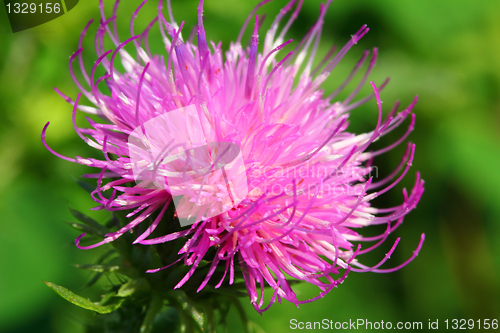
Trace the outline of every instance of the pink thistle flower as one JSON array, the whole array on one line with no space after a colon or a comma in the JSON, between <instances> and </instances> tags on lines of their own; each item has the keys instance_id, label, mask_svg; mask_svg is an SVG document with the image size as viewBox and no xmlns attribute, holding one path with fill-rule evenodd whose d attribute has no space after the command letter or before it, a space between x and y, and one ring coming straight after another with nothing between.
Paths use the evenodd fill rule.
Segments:
<instances>
[{"instance_id":1,"label":"pink thistle flower","mask_svg":"<svg viewBox=\"0 0 500 333\"><path fill-rule=\"evenodd\" d=\"M263 41L259 39L260 20L255 11L270 0L260 2L245 22L237 39L224 54L221 44L207 43L202 14L203 0L198 7L197 43L193 43L194 33L187 41L182 38L183 22L177 26L168 1L169 20L162 15L163 4L160 0L157 17L139 34L134 33L134 20L147 0L134 12L130 26L132 37L122 42L116 30L117 0L111 18L106 18L101 0L101 21L95 39L98 57L89 75L82 62L82 41L91 22L85 28L81 36L78 49L70 58L70 71L79 89L96 107L79 105L80 93L74 102L57 90L73 107L73 124L78 135L91 146L103 152L103 159L65 157L53 151L45 142L46 125L42 133L43 144L54 154L67 160L100 169L100 173L85 175L97 179L98 186L91 194L101 210L131 210L129 223L92 246L81 246L79 236L75 244L81 249L89 249L111 242L156 214L152 224L133 242L145 245L164 243L184 237L188 239L178 255L191 270L176 284L178 289L188 281L209 249L216 249L210 268L198 291L204 288L219 265L224 267L224 275L214 288L220 287L229 271L229 285L235 280L235 264L240 265L252 304L260 313L283 298L297 305L322 297L344 280L350 271L392 272L402 267L415 258L423 244L424 234L413 255L406 262L392 269L379 268L394 251L399 239L379 264L367 268L356 257L377 247L403 222L405 215L415 208L424 190L419 174L410 193L403 191L403 203L396 207L379 209L371 206L369 201L392 189L409 171L416 146L409 144L398 168L385 179L374 182L370 175L373 157L386 152L402 142L413 129L415 117L412 111L417 99L397 114L398 103L384 120L379 92L388 81L377 87L372 81L373 94L353 102L375 64L378 49L373 49L366 72L357 86L345 100L335 98L368 59L370 51L365 51L350 75L332 94L326 96L320 87L348 50L369 31L365 25L337 53L334 47L316 67L312 66L318 48L324 17L331 1L322 4L318 20L294 49L277 61L277 54L292 41L284 37L300 11L303 0L291 0L276 17ZM173 168L184 180L194 167L188 160L181 160L181 167L160 162L167 156L181 152L193 148L204 140L207 147L203 152L213 173L218 162L215 152L222 142L238 148L244 166L224 184L220 175L211 179L206 172L201 174L202 184L195 190L193 183L177 189L168 179ZM374 98L378 106L378 122L371 132L358 135L347 132L349 111ZM189 145L172 145L176 132L150 122L190 107L195 111L184 117L198 116L199 127L177 131ZM167 208L177 198L190 198L175 204L179 218L181 209L195 223L174 233L154 238L149 237L162 220ZM403 122L409 115L411 119L407 132L392 145L374 152L366 151L373 141L387 134ZM319 295L311 300L298 300L289 283L290 278L309 282L321 288ZM159 26L165 46L165 55L154 55L149 51L148 32L155 24ZM88 119L91 128L77 128L75 121L76 110L100 116L105 122L99 123ZM131 137L142 142L147 152L157 149L155 155L132 158ZM386 224L385 232L375 237L364 237L356 231L364 226ZM253 32L248 48L241 45L242 36L253 19ZM263 296L265 286L272 287L273 293L269 306L264 307ZM86 82L80 83L72 71L76 58ZM125 52L124 45L135 44L137 59ZM116 47L108 51L104 48L104 35L108 36ZM111 91L111 95L104 94L97 86L104 80ZM114 67L118 55L126 71L120 74ZM142 162L147 173L139 178L135 166ZM94 74L99 65L105 68L106 75L97 79ZM372 246L364 249L359 242L377 242ZM285 24L281 24L287 13L292 13ZM165 178L165 182L159 185L156 177ZM113 179L103 185L104 178ZM231 182L239 176L238 184ZM237 193L245 194L236 200ZM109 197L102 193L112 191ZM391 181L404 168L399 177Z\"/></svg>"}]
</instances>

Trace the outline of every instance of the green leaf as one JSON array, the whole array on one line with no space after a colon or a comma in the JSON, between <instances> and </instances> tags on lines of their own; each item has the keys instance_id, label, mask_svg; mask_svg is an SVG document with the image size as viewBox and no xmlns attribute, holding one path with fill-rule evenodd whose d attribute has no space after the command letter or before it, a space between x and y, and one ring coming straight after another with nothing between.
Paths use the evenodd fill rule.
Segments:
<instances>
[{"instance_id":1,"label":"green leaf","mask_svg":"<svg viewBox=\"0 0 500 333\"><path fill-rule=\"evenodd\" d=\"M207 332L215 332L215 328L216 326L214 308L212 304L208 304L206 303L201 305L203 308L206 319L205 324L204 331Z\"/></svg>"},{"instance_id":2,"label":"green leaf","mask_svg":"<svg viewBox=\"0 0 500 333\"><path fill-rule=\"evenodd\" d=\"M109 301L116 295L116 292L111 291L103 295L101 301L97 303L101 306L106 306ZM123 301L123 300L120 299L118 302L114 302L113 304L119 303Z\"/></svg>"},{"instance_id":3,"label":"green leaf","mask_svg":"<svg viewBox=\"0 0 500 333\"><path fill-rule=\"evenodd\" d=\"M110 250L105 253L100 257L99 258L96 262L96 264L102 264L104 261L106 259L111 255L117 252L113 249L112 249Z\"/></svg>"},{"instance_id":4,"label":"green leaf","mask_svg":"<svg viewBox=\"0 0 500 333\"><path fill-rule=\"evenodd\" d=\"M66 223L76 230L84 232L88 234L94 235L99 237L104 238L106 233L100 231L90 226L75 222L64 222Z\"/></svg>"},{"instance_id":5,"label":"green leaf","mask_svg":"<svg viewBox=\"0 0 500 333\"><path fill-rule=\"evenodd\" d=\"M96 262L96 264L101 264L110 256L116 253L117 252L113 249L111 249L100 256ZM90 287L93 285L102 277L103 273L104 272L99 272L93 276L92 279L81 289L85 289Z\"/></svg>"},{"instance_id":6,"label":"green leaf","mask_svg":"<svg viewBox=\"0 0 500 333\"><path fill-rule=\"evenodd\" d=\"M154 321L157 315L161 310L163 305L163 299L157 295L153 295L152 299L149 306L144 320L140 328L140 333L150 333L152 330Z\"/></svg>"},{"instance_id":7,"label":"green leaf","mask_svg":"<svg viewBox=\"0 0 500 333\"><path fill-rule=\"evenodd\" d=\"M70 212L76 219L85 224L95 229L103 234L103 235L109 232L109 230L104 226L99 223L90 217L80 212L69 207Z\"/></svg>"},{"instance_id":8,"label":"green leaf","mask_svg":"<svg viewBox=\"0 0 500 333\"><path fill-rule=\"evenodd\" d=\"M127 297L137 292L144 291L148 291L150 288L149 284L146 279L138 279L134 280L131 280L127 282L122 285L121 286L116 295L118 297Z\"/></svg>"},{"instance_id":9,"label":"green leaf","mask_svg":"<svg viewBox=\"0 0 500 333\"><path fill-rule=\"evenodd\" d=\"M234 289L227 287L220 287L220 288L207 291L205 292L215 293L228 296L235 297L248 297L248 293L240 290Z\"/></svg>"},{"instance_id":10,"label":"green leaf","mask_svg":"<svg viewBox=\"0 0 500 333\"><path fill-rule=\"evenodd\" d=\"M91 193L95 190L95 186L92 185L84 181L78 180L77 183L80 187L89 193Z\"/></svg>"},{"instance_id":11,"label":"green leaf","mask_svg":"<svg viewBox=\"0 0 500 333\"><path fill-rule=\"evenodd\" d=\"M62 297L73 304L85 309L93 311L102 314L110 313L114 311L120 307L122 302L116 303L118 304L108 305L104 306L97 303L95 303L88 299L76 294L64 287L51 283L52 282L43 281L47 286L53 290Z\"/></svg>"},{"instance_id":12,"label":"green leaf","mask_svg":"<svg viewBox=\"0 0 500 333\"><path fill-rule=\"evenodd\" d=\"M123 268L117 265L112 265L92 264L75 264L75 267L92 271L101 273L106 272L119 272L123 271Z\"/></svg>"},{"instance_id":13,"label":"green leaf","mask_svg":"<svg viewBox=\"0 0 500 333\"><path fill-rule=\"evenodd\" d=\"M132 267L128 267L116 265L96 264L75 264L74 266L78 268L92 271L100 273L119 273L131 278L136 278L137 276L136 270Z\"/></svg>"},{"instance_id":14,"label":"green leaf","mask_svg":"<svg viewBox=\"0 0 500 333\"><path fill-rule=\"evenodd\" d=\"M102 277L103 273L96 273L92 278L82 289L85 289L91 287L93 285Z\"/></svg>"},{"instance_id":15,"label":"green leaf","mask_svg":"<svg viewBox=\"0 0 500 333\"><path fill-rule=\"evenodd\" d=\"M184 312L190 317L191 317L201 330L203 331L204 325L204 318L203 314L197 309L191 299L180 289L175 289L177 290L173 290L168 294L172 295L175 300L179 305Z\"/></svg>"}]
</instances>

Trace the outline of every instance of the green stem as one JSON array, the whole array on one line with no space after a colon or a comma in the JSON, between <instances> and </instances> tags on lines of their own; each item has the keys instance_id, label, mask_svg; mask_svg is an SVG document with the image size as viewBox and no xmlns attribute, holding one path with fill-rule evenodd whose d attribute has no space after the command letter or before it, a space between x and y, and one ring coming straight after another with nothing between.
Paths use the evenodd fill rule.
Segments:
<instances>
[{"instance_id":1,"label":"green stem","mask_svg":"<svg viewBox=\"0 0 500 333\"><path fill-rule=\"evenodd\" d=\"M208 333L215 333L215 319L214 310L211 304L207 304L203 307L205 315L205 331Z\"/></svg>"},{"instance_id":2,"label":"green stem","mask_svg":"<svg viewBox=\"0 0 500 333\"><path fill-rule=\"evenodd\" d=\"M243 324L245 333L249 333L250 331L250 324L245 312L245 311L238 298L232 297L230 299L232 303L236 308L240 316L240 318Z\"/></svg>"},{"instance_id":3,"label":"green stem","mask_svg":"<svg viewBox=\"0 0 500 333\"><path fill-rule=\"evenodd\" d=\"M161 311L163 304L163 300L160 296L153 294L150 304L143 322L140 329L140 333L149 333L152 331L153 325L155 319L157 314Z\"/></svg>"}]
</instances>

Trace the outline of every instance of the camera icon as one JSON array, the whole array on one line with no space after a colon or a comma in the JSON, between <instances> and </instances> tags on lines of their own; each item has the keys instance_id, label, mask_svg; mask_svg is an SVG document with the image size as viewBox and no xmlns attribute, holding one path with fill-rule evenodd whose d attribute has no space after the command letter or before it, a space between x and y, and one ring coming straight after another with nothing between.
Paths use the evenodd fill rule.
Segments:
<instances>
[{"instance_id":1,"label":"camera icon","mask_svg":"<svg viewBox=\"0 0 500 333\"><path fill-rule=\"evenodd\" d=\"M248 195L248 188L246 170L240 146L231 140L216 140L217 136L212 128L213 122L203 114L198 112L194 104L186 107L167 112L149 120L138 127L129 135L128 144L130 163L136 183L145 188L166 190L172 195L177 216L182 226L190 225L201 220L219 215L237 206Z\"/></svg>"}]
</instances>

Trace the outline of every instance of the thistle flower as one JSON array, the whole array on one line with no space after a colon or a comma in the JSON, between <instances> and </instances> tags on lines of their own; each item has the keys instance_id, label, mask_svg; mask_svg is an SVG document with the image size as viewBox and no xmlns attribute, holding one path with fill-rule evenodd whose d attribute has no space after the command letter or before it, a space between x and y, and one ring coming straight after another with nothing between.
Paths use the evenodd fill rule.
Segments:
<instances>
[{"instance_id":1,"label":"thistle flower","mask_svg":"<svg viewBox=\"0 0 500 333\"><path fill-rule=\"evenodd\" d=\"M373 94L353 102L361 88L365 84L377 58L377 50L365 51L347 79L329 96L320 87L348 50L370 30L362 26L340 50L332 48L319 64L313 68L325 15L331 1L321 5L319 18L294 49L279 59L277 54L290 43L285 36L299 13L304 0L291 0L275 18L263 41L259 40L261 22L255 11L270 0L261 1L250 14L234 43L224 53L221 43L208 45L203 23L203 0L199 4L197 25L188 41L182 38L184 23L177 25L168 0L169 20L163 14L163 1L159 1L157 17L138 35L134 30L134 20L147 0L134 12L130 26L132 37L121 41L116 30L117 0L111 18L106 18L101 0L101 21L95 37L97 59L89 75L82 61L82 41L92 21L85 28L81 36L78 49L70 58L70 72L81 92L75 101L56 90L73 108L73 124L77 133L87 144L103 152L103 159L65 157L52 150L45 142L46 125L42 133L43 144L54 154L66 160L100 169L98 173L86 175L97 179L97 188L91 193L100 210L132 210L128 224L95 244L86 247L79 244L84 234L77 238L76 247L90 249L110 242L155 216L153 221L133 243L149 245L185 238L186 242L180 251L178 260L191 267L175 288L182 287L194 273L203 258L211 261L211 266L198 291L204 288L218 266L224 267L224 275L214 288L221 287L229 271L229 285L235 280L235 264L241 267L251 302L259 313L283 298L297 305L322 297L344 280L349 272L393 272L413 260L422 246L424 235L413 254L406 262L392 269L379 268L392 254L399 239L379 264L369 268L358 261L358 256L379 246L417 204L423 192L423 183L418 173L412 192L403 191L403 202L399 206L381 209L372 207L370 201L393 188L409 171L416 146L409 144L400 164L387 178L374 182L370 174L374 157L386 152L402 142L413 129L415 117L412 111L417 99L397 114L398 102L384 120L379 92L388 81L377 87L372 81ZM349 111L374 98L378 107L378 122L371 132L358 135L348 132ZM177 217L192 225L173 233L151 239L151 234L161 222L168 205L176 206ZM403 122L409 115L411 119L407 132L389 147L376 151L366 151L373 141L387 134ZM298 300L289 282L290 278L306 281L320 287L319 295L311 300ZM148 34L153 25L159 25L166 53L159 55L149 51ZM371 53L366 72L354 90L343 101L336 98L367 60ZM88 119L91 128L77 128L75 120L77 110L100 116L102 123ZM375 237L364 237L356 231L363 227L386 224L385 232ZM248 47L242 45L242 36L253 20L253 31ZM263 297L266 285L274 290L269 305L264 308ZM85 82L78 82L72 67L77 59ZM138 53L136 59L123 48L132 42ZM115 45L115 49L105 50L104 39L107 34ZM112 94L106 95L98 88L100 81L105 81ZM126 71L120 74L114 67L118 56ZM105 76L96 79L95 72L100 65L107 71ZM95 106L79 105L81 93ZM232 150L234 155L223 162L224 154ZM377 242L370 247L362 248L361 242ZM210 248L216 252L212 258L205 257ZM236 168L230 161L240 161ZM170 266L149 270L155 272Z\"/></svg>"}]
</instances>

